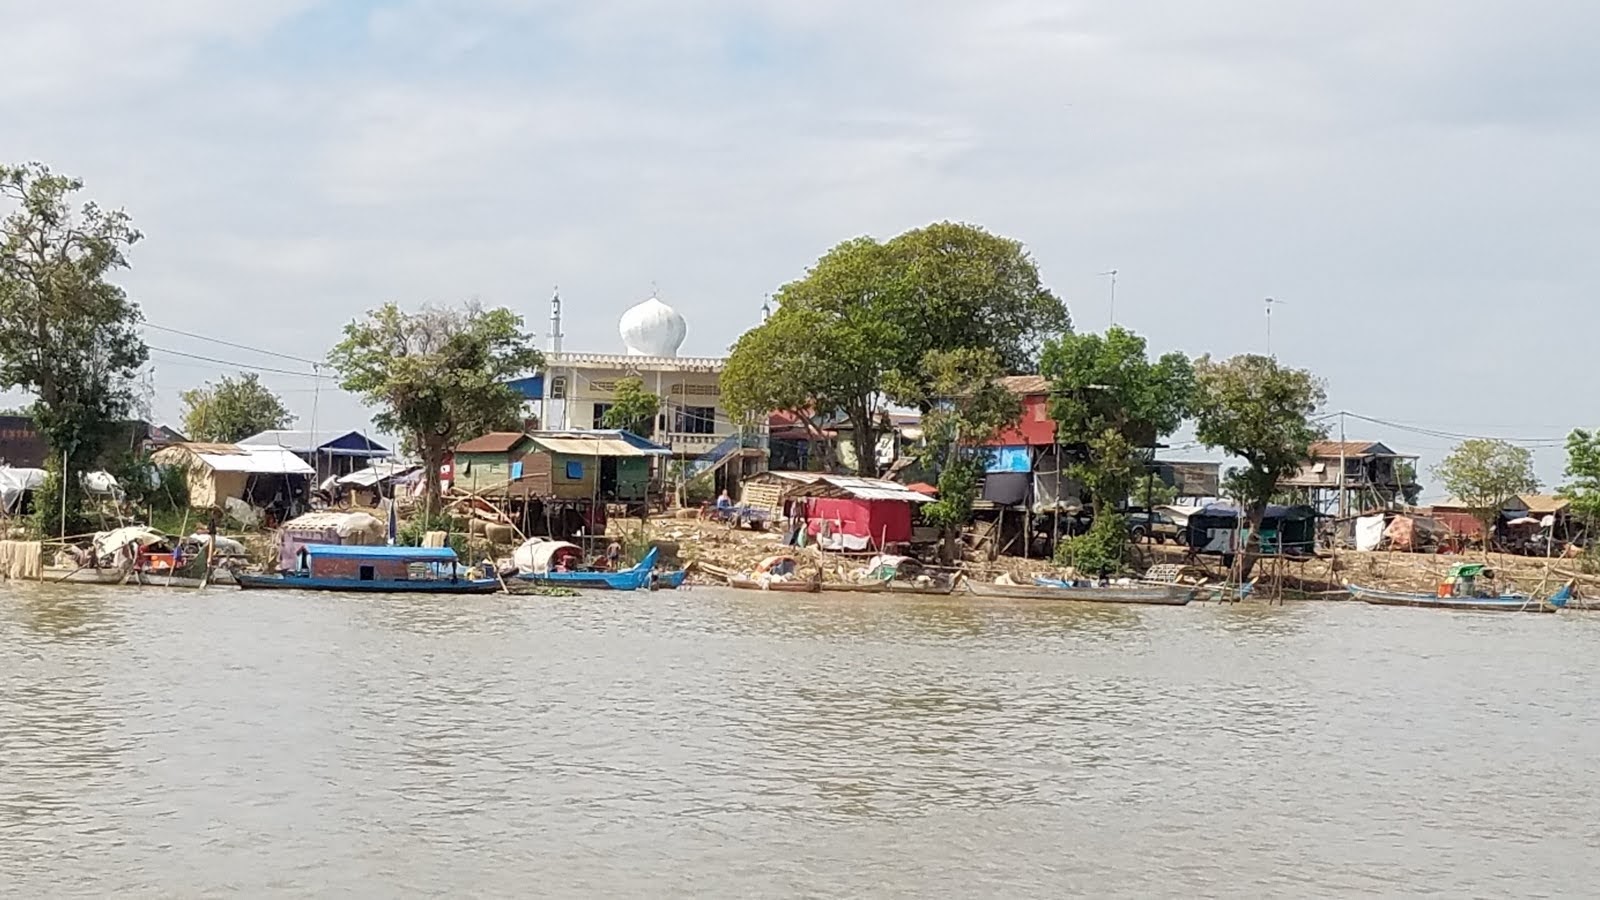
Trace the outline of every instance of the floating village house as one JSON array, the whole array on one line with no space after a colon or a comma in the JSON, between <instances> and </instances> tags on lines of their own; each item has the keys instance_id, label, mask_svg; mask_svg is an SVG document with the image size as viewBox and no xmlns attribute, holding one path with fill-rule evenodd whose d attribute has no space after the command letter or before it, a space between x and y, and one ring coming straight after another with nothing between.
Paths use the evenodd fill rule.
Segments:
<instances>
[{"instance_id":1,"label":"floating village house","mask_svg":"<svg viewBox=\"0 0 1600 900\"><path fill-rule=\"evenodd\" d=\"M490 433L460 444L454 449L450 473L455 489L501 502L526 534L568 537L582 527L592 534L603 533L608 505L623 505L629 514L641 513L652 501L652 494L658 492L652 461L671 456L670 449L627 432L614 430L576 431L502 432Z\"/></svg>"},{"instance_id":2,"label":"floating village house","mask_svg":"<svg viewBox=\"0 0 1600 900\"><path fill-rule=\"evenodd\" d=\"M1343 514L1362 511L1395 508L1415 500L1418 489L1414 471L1417 456L1397 453L1382 443L1370 441L1320 441L1310 445L1310 458L1295 475L1280 482L1280 488L1298 492L1308 505L1325 514Z\"/></svg>"},{"instance_id":3,"label":"floating village house","mask_svg":"<svg viewBox=\"0 0 1600 900\"><path fill-rule=\"evenodd\" d=\"M183 443L165 447L150 457L155 465L183 468L187 476L191 505L197 508L227 510L230 500L239 501L255 509L266 510L272 522L280 522L298 513L305 505L310 483L315 473L312 467L293 453L283 448L215 443Z\"/></svg>"},{"instance_id":4,"label":"floating village house","mask_svg":"<svg viewBox=\"0 0 1600 900\"><path fill-rule=\"evenodd\" d=\"M366 468L373 459L388 458L392 451L358 432L352 431L343 433L315 432L304 430L268 430L241 440L239 445L250 447L268 447L286 450L308 464L314 471L318 484L330 477L341 477Z\"/></svg>"},{"instance_id":5,"label":"floating village house","mask_svg":"<svg viewBox=\"0 0 1600 900\"><path fill-rule=\"evenodd\" d=\"M619 330L625 353L566 352L562 347L561 302L559 296L552 300L551 337L544 371L512 383L536 406L541 426L554 431L605 430L604 416L615 402L617 382L629 377L640 377L645 389L660 398L660 411L647 438L667 450L670 458L681 463L680 477L715 477L720 485L734 486L743 476L765 469L767 424L735 422L722 403L720 381L725 357L679 357L678 352L687 335L687 323L681 315L655 296L627 310L620 319Z\"/></svg>"}]
</instances>

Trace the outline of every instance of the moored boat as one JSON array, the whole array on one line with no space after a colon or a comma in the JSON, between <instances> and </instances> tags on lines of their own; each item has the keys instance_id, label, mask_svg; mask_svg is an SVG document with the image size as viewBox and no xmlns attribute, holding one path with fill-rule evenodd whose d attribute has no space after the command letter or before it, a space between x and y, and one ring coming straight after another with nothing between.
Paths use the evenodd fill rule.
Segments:
<instances>
[{"instance_id":1,"label":"moored boat","mask_svg":"<svg viewBox=\"0 0 1600 900\"><path fill-rule=\"evenodd\" d=\"M456 594L493 593L503 588L495 577L475 577L476 570L462 567L454 549L437 548L370 546L311 545L306 548L307 570L271 575L240 574L235 578L241 589L306 590L348 592Z\"/></svg>"},{"instance_id":2,"label":"moored boat","mask_svg":"<svg viewBox=\"0 0 1600 900\"><path fill-rule=\"evenodd\" d=\"M1154 605L1186 605L1194 598L1195 588L1183 585L1135 584L1127 585L1083 586L1056 579L1039 578L1031 585L987 583L964 579L965 590L976 596L1011 599Z\"/></svg>"},{"instance_id":3,"label":"moored boat","mask_svg":"<svg viewBox=\"0 0 1600 900\"><path fill-rule=\"evenodd\" d=\"M675 587L683 581L683 573L653 573L660 552L653 547L637 565L615 571L580 569L563 569L551 563L562 558L562 553L567 547L582 554L577 546L564 542L542 542L532 547L544 557L544 565L535 567L533 571L523 572L517 575L518 579L537 584L607 590L634 591L650 587L653 576L657 587L666 587L669 580L673 582L670 586Z\"/></svg>"},{"instance_id":4,"label":"moored boat","mask_svg":"<svg viewBox=\"0 0 1600 900\"><path fill-rule=\"evenodd\" d=\"M818 578L801 579L798 572L799 564L794 557L786 555L774 555L763 559L749 575L729 575L725 579L730 587L738 589L782 592L815 593L822 589Z\"/></svg>"},{"instance_id":5,"label":"moored boat","mask_svg":"<svg viewBox=\"0 0 1600 900\"><path fill-rule=\"evenodd\" d=\"M1458 563L1451 567L1435 593L1392 591L1347 584L1346 588L1354 598L1375 605L1479 611L1532 612L1553 612L1567 605L1573 594L1573 585L1570 581L1549 597L1543 599L1526 594L1509 592L1490 593L1479 588L1478 580L1493 581L1494 573L1483 563Z\"/></svg>"},{"instance_id":6,"label":"moored boat","mask_svg":"<svg viewBox=\"0 0 1600 900\"><path fill-rule=\"evenodd\" d=\"M821 583L821 591L829 593L890 593L940 595L949 595L954 589L954 581L947 574L929 571L919 560L905 556L882 554L872 558L865 567L857 572L854 581L841 583Z\"/></svg>"}]
</instances>

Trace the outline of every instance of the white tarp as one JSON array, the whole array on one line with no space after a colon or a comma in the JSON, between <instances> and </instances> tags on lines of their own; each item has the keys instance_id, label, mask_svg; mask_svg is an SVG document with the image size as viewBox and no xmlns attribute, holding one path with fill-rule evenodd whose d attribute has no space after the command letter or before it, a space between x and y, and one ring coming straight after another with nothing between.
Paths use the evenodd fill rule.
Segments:
<instances>
[{"instance_id":1,"label":"white tarp","mask_svg":"<svg viewBox=\"0 0 1600 900\"><path fill-rule=\"evenodd\" d=\"M96 534L94 540L94 545L97 556L111 556L132 545L143 547L164 541L165 536L145 526L128 526Z\"/></svg>"},{"instance_id":2,"label":"white tarp","mask_svg":"<svg viewBox=\"0 0 1600 900\"><path fill-rule=\"evenodd\" d=\"M46 471L42 469L2 467L0 471L0 505L6 513L14 513L20 504L22 496L25 492L36 490L44 485L47 477Z\"/></svg>"},{"instance_id":3,"label":"white tarp","mask_svg":"<svg viewBox=\"0 0 1600 900\"><path fill-rule=\"evenodd\" d=\"M1385 518L1381 515L1360 517L1355 520L1354 535L1356 551L1368 552L1377 550L1381 546L1385 529Z\"/></svg>"},{"instance_id":4,"label":"white tarp","mask_svg":"<svg viewBox=\"0 0 1600 900\"><path fill-rule=\"evenodd\" d=\"M544 574L548 573L551 560L557 552L565 548L576 551L581 558L582 549L576 545L565 541L556 541L534 538L525 542L513 552L513 561L519 572L526 574Z\"/></svg>"}]
</instances>

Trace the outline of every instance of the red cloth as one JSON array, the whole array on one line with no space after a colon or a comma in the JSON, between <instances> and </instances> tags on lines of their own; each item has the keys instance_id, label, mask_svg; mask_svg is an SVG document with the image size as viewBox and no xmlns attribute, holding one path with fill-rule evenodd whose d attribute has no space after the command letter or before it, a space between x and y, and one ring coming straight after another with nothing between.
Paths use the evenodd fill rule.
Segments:
<instances>
[{"instance_id":1,"label":"red cloth","mask_svg":"<svg viewBox=\"0 0 1600 900\"><path fill-rule=\"evenodd\" d=\"M909 542L912 536L912 523L911 506L908 502L891 500L835 499L816 498L809 501L807 511L809 535L818 535L823 521L831 522L832 532L869 538L874 546L881 546L881 542Z\"/></svg>"}]
</instances>

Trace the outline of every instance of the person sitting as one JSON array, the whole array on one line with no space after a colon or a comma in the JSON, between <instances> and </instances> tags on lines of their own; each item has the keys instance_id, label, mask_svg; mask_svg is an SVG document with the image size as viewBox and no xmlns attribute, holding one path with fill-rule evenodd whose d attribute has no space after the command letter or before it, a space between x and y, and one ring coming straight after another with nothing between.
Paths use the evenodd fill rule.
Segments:
<instances>
[{"instance_id":1,"label":"person sitting","mask_svg":"<svg viewBox=\"0 0 1600 900\"><path fill-rule=\"evenodd\" d=\"M719 495L715 502L715 510L716 518L720 521L727 521L733 511L734 505L727 490L725 488Z\"/></svg>"}]
</instances>

